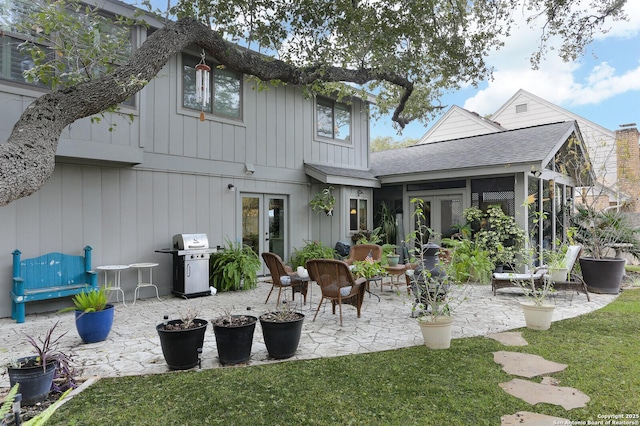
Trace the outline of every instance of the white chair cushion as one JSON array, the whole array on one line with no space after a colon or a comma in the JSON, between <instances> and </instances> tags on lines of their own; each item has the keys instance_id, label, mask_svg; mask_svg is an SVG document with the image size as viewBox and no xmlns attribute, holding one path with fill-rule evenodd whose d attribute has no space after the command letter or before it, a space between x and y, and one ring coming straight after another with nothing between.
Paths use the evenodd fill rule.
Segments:
<instances>
[{"instance_id":1,"label":"white chair cushion","mask_svg":"<svg viewBox=\"0 0 640 426\"><path fill-rule=\"evenodd\" d=\"M352 287L353 286L348 286L344 287L341 287L340 289L340 293L342 297L345 297L349 295L351 291Z\"/></svg>"},{"instance_id":2,"label":"white chair cushion","mask_svg":"<svg viewBox=\"0 0 640 426\"><path fill-rule=\"evenodd\" d=\"M281 276L280 279L281 284L285 286L291 285L291 277L289 276Z\"/></svg>"},{"instance_id":3,"label":"white chair cushion","mask_svg":"<svg viewBox=\"0 0 640 426\"><path fill-rule=\"evenodd\" d=\"M493 275L494 279L499 280L522 280L539 279L543 276L543 272L537 272L539 273L532 274L522 273L524 274L516 273L494 273Z\"/></svg>"}]
</instances>

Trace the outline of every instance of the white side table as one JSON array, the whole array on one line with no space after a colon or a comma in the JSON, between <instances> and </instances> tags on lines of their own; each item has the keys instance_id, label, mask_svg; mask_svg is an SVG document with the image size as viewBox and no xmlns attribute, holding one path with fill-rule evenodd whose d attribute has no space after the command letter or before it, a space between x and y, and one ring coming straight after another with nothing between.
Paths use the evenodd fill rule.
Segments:
<instances>
[{"instance_id":1,"label":"white side table","mask_svg":"<svg viewBox=\"0 0 640 426\"><path fill-rule=\"evenodd\" d=\"M109 291L118 291L122 293L123 299L122 303L126 307L125 298L125 294L121 286L121 271L129 268L129 265L104 265L96 267L97 271L98 270L104 271L104 284L105 288ZM109 285L108 282L108 272L113 270L114 274L114 282ZM116 292L116 301L119 301L119 296Z\"/></svg>"},{"instance_id":2,"label":"white side table","mask_svg":"<svg viewBox=\"0 0 640 426\"><path fill-rule=\"evenodd\" d=\"M134 292L134 298L133 305L139 296L139 292L141 288L146 287L154 287L156 292L156 297L160 300L157 286L153 284L152 279L152 272L153 268L159 265L158 263L136 263L128 266L131 268L136 268L138 276L138 283L136 288ZM143 273L144 269L148 269L149 273L149 282L143 282Z\"/></svg>"}]
</instances>

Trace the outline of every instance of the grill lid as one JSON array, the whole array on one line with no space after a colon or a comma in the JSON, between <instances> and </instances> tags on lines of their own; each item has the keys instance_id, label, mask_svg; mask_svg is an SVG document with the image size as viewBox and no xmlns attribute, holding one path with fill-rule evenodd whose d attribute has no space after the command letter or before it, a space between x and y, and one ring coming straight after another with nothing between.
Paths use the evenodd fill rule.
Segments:
<instances>
[{"instance_id":1,"label":"grill lid","mask_svg":"<svg viewBox=\"0 0 640 426\"><path fill-rule=\"evenodd\" d=\"M177 234L173 236L173 245L174 249L183 250L205 249L209 248L208 238L206 234L202 233L198 234Z\"/></svg>"}]
</instances>

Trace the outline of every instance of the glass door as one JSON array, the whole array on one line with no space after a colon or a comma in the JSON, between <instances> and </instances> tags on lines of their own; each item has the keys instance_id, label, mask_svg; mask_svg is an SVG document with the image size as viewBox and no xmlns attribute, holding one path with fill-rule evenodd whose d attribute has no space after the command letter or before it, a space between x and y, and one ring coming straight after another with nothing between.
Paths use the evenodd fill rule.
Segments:
<instances>
[{"instance_id":1,"label":"glass door","mask_svg":"<svg viewBox=\"0 0 640 426\"><path fill-rule=\"evenodd\" d=\"M288 258L288 237L287 233L288 223L286 197L268 194L242 194L242 219L241 223L243 244L250 246L258 255L265 251L276 253L286 262ZM265 265L259 273L263 275L268 272Z\"/></svg>"},{"instance_id":2,"label":"glass door","mask_svg":"<svg viewBox=\"0 0 640 426\"><path fill-rule=\"evenodd\" d=\"M415 216L416 208L416 203L410 203L412 217L411 221L412 231L418 229L418 225L423 225L434 231L437 235L432 235L425 233L422 237L422 244L429 242L440 244L440 235L443 237L449 237L455 232L454 225L460 225L464 224L463 211L463 194L453 194L449 195L421 196L412 196L411 199L416 198L420 199L424 202L421 207L424 217L419 224L419 218Z\"/></svg>"}]
</instances>

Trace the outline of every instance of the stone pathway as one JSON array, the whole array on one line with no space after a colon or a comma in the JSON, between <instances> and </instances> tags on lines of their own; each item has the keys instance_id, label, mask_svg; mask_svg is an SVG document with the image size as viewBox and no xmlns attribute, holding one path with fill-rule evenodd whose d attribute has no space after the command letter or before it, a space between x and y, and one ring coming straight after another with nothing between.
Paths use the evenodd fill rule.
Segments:
<instances>
[{"instance_id":1,"label":"stone pathway","mask_svg":"<svg viewBox=\"0 0 640 426\"><path fill-rule=\"evenodd\" d=\"M499 386L508 393L532 405L542 402L561 406L566 410L583 407L590 401L590 397L575 388L559 386L559 381L551 377L543 377L541 383L515 378L508 382L500 383ZM567 364L562 364L547 360L540 356L525 353L502 351L494 352L494 361L502 366L506 373L523 377L531 378L562 371L567 368ZM531 412L519 412L501 417L501 426L516 425L547 425L572 424L568 419L554 417ZM522 337L520 332L510 332L506 333L498 333L488 336L508 346L513 343L517 346L523 346L528 344Z\"/></svg>"}]
</instances>

